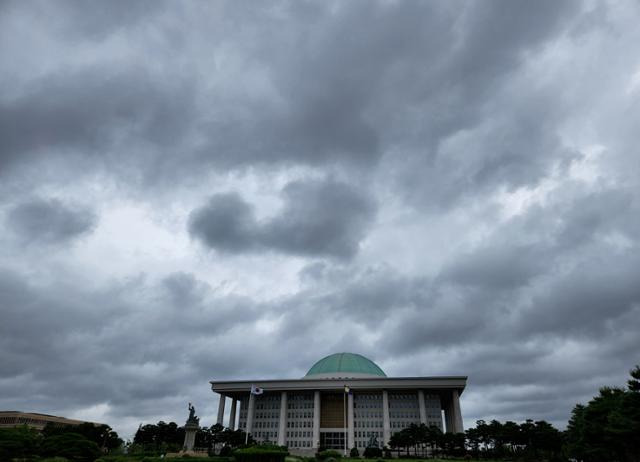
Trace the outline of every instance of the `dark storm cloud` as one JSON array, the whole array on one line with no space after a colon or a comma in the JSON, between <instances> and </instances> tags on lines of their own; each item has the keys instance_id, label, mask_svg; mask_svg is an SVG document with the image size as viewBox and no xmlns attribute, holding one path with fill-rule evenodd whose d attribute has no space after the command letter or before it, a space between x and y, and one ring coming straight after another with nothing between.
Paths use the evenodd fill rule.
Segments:
<instances>
[{"instance_id":1,"label":"dark storm cloud","mask_svg":"<svg viewBox=\"0 0 640 462\"><path fill-rule=\"evenodd\" d=\"M157 284L148 282L143 278L112 286L100 291L88 290L60 283L38 286L28 283L26 276L4 269L0 274L0 305L3 311L3 321L0 327L0 362L3 366L0 399L2 408L14 408L13 401L28 395L41 397L27 404L49 410L105 402L124 407L129 416L133 409L133 400L141 404L158 399L167 399L191 383L206 382L210 371L211 359L218 355L209 349L215 344L218 351L224 351L224 345L210 340L256 316L256 303L237 297L216 297L207 285L188 274L171 274ZM210 359L202 364L193 363L194 358L201 358L199 351L207 349ZM29 372L23 375L27 363ZM114 388L112 380L120 384Z\"/></svg>"},{"instance_id":2,"label":"dark storm cloud","mask_svg":"<svg viewBox=\"0 0 640 462\"><path fill-rule=\"evenodd\" d=\"M71 207L56 199L46 199L36 198L19 204L10 209L6 215L5 224L19 239L27 243L56 244L61 244L69 241L92 230L97 221L97 217L91 210L81 207Z\"/></svg>"},{"instance_id":3,"label":"dark storm cloud","mask_svg":"<svg viewBox=\"0 0 640 462\"><path fill-rule=\"evenodd\" d=\"M555 332L564 334L574 332L600 337L611 333L612 324L629 312L637 312L640 308L640 288L637 282L637 275L640 270L640 259L636 252L632 255L616 254L604 248L602 253L579 264L567 275L549 284L544 293L536 294L531 306L522 312L519 329L521 331Z\"/></svg>"},{"instance_id":4,"label":"dark storm cloud","mask_svg":"<svg viewBox=\"0 0 640 462\"><path fill-rule=\"evenodd\" d=\"M545 257L549 255L541 255L539 246L531 244L517 244L509 246L499 244L494 247L488 246L477 250L470 255L460 256L447 267L443 271L442 275L444 280L453 280L462 285L512 289L526 283L533 277L545 271Z\"/></svg>"},{"instance_id":5,"label":"dark storm cloud","mask_svg":"<svg viewBox=\"0 0 640 462\"><path fill-rule=\"evenodd\" d=\"M188 129L191 96L187 90L163 84L153 79L143 70L120 73L105 69L94 69L89 71L58 76L33 83L21 96L0 102L0 136L4 140L0 149L0 166L5 170L14 164L29 162L33 156L95 156L98 164L105 163L118 171L117 163L109 158L112 149L124 150L130 156L130 150L139 151L150 143L156 149L170 145ZM115 160L122 160L119 154Z\"/></svg>"},{"instance_id":6,"label":"dark storm cloud","mask_svg":"<svg viewBox=\"0 0 640 462\"><path fill-rule=\"evenodd\" d=\"M193 211L190 217L189 232L211 248L228 253L238 253L269 249L293 254L345 258L354 256L376 212L373 200L354 188L332 180L322 181L293 182L286 185L282 192L284 206L276 216L262 222L257 220L251 206L235 193L214 195L206 205Z\"/></svg>"},{"instance_id":7,"label":"dark storm cloud","mask_svg":"<svg viewBox=\"0 0 640 462\"><path fill-rule=\"evenodd\" d=\"M446 201L453 194L469 194L477 185L522 184L536 180L549 169L548 158L559 150L549 146L547 130L535 128L547 117L528 116L529 107L491 129L508 135L504 141L473 155L459 158L471 164L460 172L473 181L468 185L432 150L453 134L476 127L487 118L486 106L496 85L520 65L524 55L552 39L576 8L573 2L543 3L534 7L521 3L447 7L421 3L373 4L348 3L340 6L338 14L310 5L279 9L263 8L260 25L249 22L254 18L243 6L232 4L193 15L189 9L162 3L142 8L152 20L169 14L189 23L189 28L206 30L215 53L223 43L216 30L226 31L227 25L212 29L200 21L201 15L223 13L248 26L229 30L224 39L232 41L248 76L255 72L266 92L246 92L247 80L226 79L214 68L211 77L220 78L218 93L196 77L200 69L176 73L159 50L179 55L189 52L184 30L158 20L148 24L163 42L143 59L160 65L135 69L140 63L99 58L83 68L35 79L13 94L7 89L0 110L0 125L5 142L0 157L4 165L35 151L58 151L66 156L99 155L97 164L133 177L132 168L148 181L183 181L201 173L203 165L229 170L254 165L330 165L337 162L358 169L373 167L385 152L403 150L410 169L399 168L400 181L410 186L420 179L411 177L437 158L434 174L428 174L428 188L437 200ZM150 38L133 27L142 14L137 10L126 23L119 3L110 8L101 26L75 37L86 43L141 33L144 41ZM57 12L61 24L92 24L99 15L93 8L80 9L68 7ZM13 5L6 21L23 13L18 5ZM69 51L70 43L58 40L59 52ZM540 136L528 135L532 143L515 143L531 131ZM52 36L71 30L59 25Z\"/></svg>"},{"instance_id":8,"label":"dark storm cloud","mask_svg":"<svg viewBox=\"0 0 640 462\"><path fill-rule=\"evenodd\" d=\"M0 204L3 214L0 223L0 408L83 414L103 404L107 423L133 431L141 421L183 419L187 402L203 403L203 422L213 422L216 401L206 384L210 379L300 377L319 357L337 351L355 351L372 357L393 375L467 374L470 384L463 397L464 418L543 418L563 426L574 402L589 398L601 386L619 384L637 359L640 314L639 271L640 201L636 153L638 82L634 59L639 10L631 3L497 1L489 3L439 2L301 2L264 4L175 2L2 2L0 18ZM83 252L55 252L95 229ZM267 200L250 200L251 186L281 200L279 209ZM53 198L87 196L88 209ZM213 184L218 192L204 205L192 199L209 196ZM204 245L188 246L188 236ZM102 228L92 208L100 211Z\"/></svg>"},{"instance_id":9,"label":"dark storm cloud","mask_svg":"<svg viewBox=\"0 0 640 462\"><path fill-rule=\"evenodd\" d=\"M21 9L21 2L17 0L7 0L0 5L5 15L13 15L30 19L41 18L49 21L50 25L61 38L71 37L77 39L92 40L101 39L121 29L134 26L136 22L143 18L155 17L158 11L152 7L157 6L162 2L142 0L133 4L125 0L114 0L106 4L97 0L82 1L72 0L61 0L54 5L49 2L36 0L32 4L29 9Z\"/></svg>"},{"instance_id":10,"label":"dark storm cloud","mask_svg":"<svg viewBox=\"0 0 640 462\"><path fill-rule=\"evenodd\" d=\"M210 247L223 251L236 253L250 250L258 244L258 225L251 205L246 202L236 193L228 193L226 194L217 194L210 198L207 204L193 211L190 216L189 227L189 232Z\"/></svg>"}]
</instances>

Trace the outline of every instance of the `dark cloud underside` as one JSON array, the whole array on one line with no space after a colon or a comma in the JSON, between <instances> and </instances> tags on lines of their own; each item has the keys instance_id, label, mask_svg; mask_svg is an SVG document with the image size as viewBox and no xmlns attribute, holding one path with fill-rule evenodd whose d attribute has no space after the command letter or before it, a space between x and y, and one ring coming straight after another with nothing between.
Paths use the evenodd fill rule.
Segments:
<instances>
[{"instance_id":1,"label":"dark cloud underside","mask_svg":"<svg viewBox=\"0 0 640 462\"><path fill-rule=\"evenodd\" d=\"M590 398L600 386L622 384L628 370L638 361L640 318L640 181L636 134L640 119L639 7L635 2L497 1L487 2L239 2L9 1L0 3L0 278L0 409L21 409L107 422L129 437L141 422L183 419L186 402L195 402L205 425L213 422L217 404L208 387L209 379L300 377L317 358L336 351L353 351L372 357L390 375L468 374L470 382L461 402L467 426L477 419L547 419L563 427L573 404Z\"/></svg>"}]
</instances>

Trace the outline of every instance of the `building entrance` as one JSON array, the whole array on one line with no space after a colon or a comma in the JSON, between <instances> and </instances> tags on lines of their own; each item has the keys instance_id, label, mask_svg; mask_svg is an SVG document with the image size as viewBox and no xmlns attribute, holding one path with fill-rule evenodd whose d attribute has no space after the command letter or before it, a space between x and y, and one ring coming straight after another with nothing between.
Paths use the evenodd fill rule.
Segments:
<instances>
[{"instance_id":1,"label":"building entrance","mask_svg":"<svg viewBox=\"0 0 640 462\"><path fill-rule=\"evenodd\" d=\"M345 446L345 432L321 432L320 437L320 445L321 447L329 449L344 450Z\"/></svg>"}]
</instances>

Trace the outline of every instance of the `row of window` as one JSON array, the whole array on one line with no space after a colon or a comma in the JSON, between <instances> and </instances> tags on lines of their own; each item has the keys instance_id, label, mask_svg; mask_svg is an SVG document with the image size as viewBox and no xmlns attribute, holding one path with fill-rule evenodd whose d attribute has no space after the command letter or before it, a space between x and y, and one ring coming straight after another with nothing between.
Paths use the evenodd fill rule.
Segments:
<instances>
[{"instance_id":1,"label":"row of window","mask_svg":"<svg viewBox=\"0 0 640 462\"><path fill-rule=\"evenodd\" d=\"M288 402L287 404L287 408L291 410L292 409L313 409L314 405L313 401L309 402Z\"/></svg>"},{"instance_id":2,"label":"row of window","mask_svg":"<svg viewBox=\"0 0 640 462\"><path fill-rule=\"evenodd\" d=\"M383 423L377 420L354 420L354 428L381 428ZM416 419L412 420L394 420L390 421L390 428L405 428L414 423L418 424L419 420L416 415ZM254 428L278 428L279 422L278 420L264 421L256 420L254 423ZM287 428L313 428L313 421L287 421ZM438 422L438 415L428 415L429 421L432 422ZM246 421L240 421L240 427L246 427Z\"/></svg>"},{"instance_id":3,"label":"row of window","mask_svg":"<svg viewBox=\"0 0 640 462\"><path fill-rule=\"evenodd\" d=\"M287 443L289 447L298 448L304 447L305 448L310 448L312 447L311 443L313 442L309 441L294 441L296 440Z\"/></svg>"},{"instance_id":4,"label":"row of window","mask_svg":"<svg viewBox=\"0 0 640 462\"><path fill-rule=\"evenodd\" d=\"M381 428L383 423L378 420L354 420L354 428ZM419 420L417 416L412 420L390 420L390 428L405 428L414 423L418 424ZM313 428L313 421L287 421L286 428ZM278 428L279 422L278 420L263 421L257 420L254 423L254 428ZM427 416L430 422L438 422L439 416L431 414ZM246 427L246 420L240 421L240 427Z\"/></svg>"},{"instance_id":5,"label":"row of window","mask_svg":"<svg viewBox=\"0 0 640 462\"><path fill-rule=\"evenodd\" d=\"M254 424L255 428L277 428L278 426L278 421L256 421Z\"/></svg>"},{"instance_id":6,"label":"row of window","mask_svg":"<svg viewBox=\"0 0 640 462\"><path fill-rule=\"evenodd\" d=\"M297 431L295 432L286 432L288 446L293 447L311 447L311 440L295 440L291 441L289 438L312 438L312 432L308 431L301 432ZM365 448L373 435L380 440L383 436L383 432L379 431L356 431L354 435L357 448ZM257 439L264 440L277 440L278 435L278 431L266 431L268 432L257 431L254 435ZM344 438L340 438L337 434L334 436L328 436L324 441L330 445L343 444ZM397 431L392 431L391 435L397 433ZM432 423L432 425L437 425L437 423Z\"/></svg>"},{"instance_id":7,"label":"row of window","mask_svg":"<svg viewBox=\"0 0 640 462\"><path fill-rule=\"evenodd\" d=\"M366 402L362 403L358 401L360 400L355 400L354 403L354 408L357 409L381 409L382 407L382 401L378 402Z\"/></svg>"},{"instance_id":8,"label":"row of window","mask_svg":"<svg viewBox=\"0 0 640 462\"><path fill-rule=\"evenodd\" d=\"M389 402L389 406L390 410L393 409L414 409L419 408L419 404L417 400L414 402L406 402L402 401L398 402L392 401Z\"/></svg>"},{"instance_id":9,"label":"row of window","mask_svg":"<svg viewBox=\"0 0 640 462\"><path fill-rule=\"evenodd\" d=\"M278 411L280 407L280 403L265 403L259 402L255 404L255 409L258 410L273 410L278 409Z\"/></svg>"},{"instance_id":10,"label":"row of window","mask_svg":"<svg viewBox=\"0 0 640 462\"><path fill-rule=\"evenodd\" d=\"M255 412L254 417L254 418L259 419L278 418L279 418L279 412Z\"/></svg>"},{"instance_id":11,"label":"row of window","mask_svg":"<svg viewBox=\"0 0 640 462\"><path fill-rule=\"evenodd\" d=\"M310 421L287 421L287 428L312 428L314 422Z\"/></svg>"},{"instance_id":12,"label":"row of window","mask_svg":"<svg viewBox=\"0 0 640 462\"><path fill-rule=\"evenodd\" d=\"M390 419L411 419L419 417L419 412L396 412L390 411L389 413ZM382 418L382 412L354 412L354 419L363 419ZM287 413L287 420L304 419L313 419L313 412L308 413ZM263 413L257 412L253 418L257 420L262 419L264 420L269 419L279 419L279 413ZM241 418L245 418L247 414L241 414ZM429 418L430 417L436 414L428 414Z\"/></svg>"},{"instance_id":13,"label":"row of window","mask_svg":"<svg viewBox=\"0 0 640 462\"><path fill-rule=\"evenodd\" d=\"M415 420L413 421L394 421L390 422L390 427L393 428L400 428L400 429L409 427L412 424L420 424L419 420Z\"/></svg>"},{"instance_id":14,"label":"row of window","mask_svg":"<svg viewBox=\"0 0 640 462\"><path fill-rule=\"evenodd\" d=\"M360 427L365 428L375 428L382 427L382 421L372 421L368 420L362 421L356 421L358 420L354 421L354 427L356 428Z\"/></svg>"},{"instance_id":15,"label":"row of window","mask_svg":"<svg viewBox=\"0 0 640 462\"><path fill-rule=\"evenodd\" d=\"M391 419L407 419L418 418L419 416L419 412L391 412L390 410L389 415Z\"/></svg>"}]
</instances>

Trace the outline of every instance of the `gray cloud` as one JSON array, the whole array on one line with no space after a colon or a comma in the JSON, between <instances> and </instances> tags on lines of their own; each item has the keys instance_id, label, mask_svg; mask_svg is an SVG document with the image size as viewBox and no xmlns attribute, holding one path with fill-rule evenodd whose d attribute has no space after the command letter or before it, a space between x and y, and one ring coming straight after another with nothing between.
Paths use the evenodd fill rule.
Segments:
<instances>
[{"instance_id":1,"label":"gray cloud","mask_svg":"<svg viewBox=\"0 0 640 462\"><path fill-rule=\"evenodd\" d=\"M218 194L211 197L206 205L193 211L190 216L189 231L192 235L200 239L210 247L230 252L240 252L249 250L257 244L257 229L258 225L251 206L242 199L238 194L232 193Z\"/></svg>"},{"instance_id":2,"label":"gray cloud","mask_svg":"<svg viewBox=\"0 0 640 462\"><path fill-rule=\"evenodd\" d=\"M317 358L335 351L355 351L375 359L391 375L468 374L469 386L462 398L466 424L478 418L549 419L563 426L574 403L589 398L600 386L623 383L628 369L637 361L640 300L636 282L639 262L640 200L636 150L640 85L635 61L640 7L634 2L592 5L587 2L419 2L266 3L257 7L239 2L50 3L37 1L0 3L0 208L0 409L21 409L105 420L129 437L141 421L183 420L186 402L196 402L204 423L213 422L216 404L206 383L213 378L301 377ZM80 198L82 207L58 198ZM81 245L69 245L92 233Z\"/></svg>"},{"instance_id":3,"label":"gray cloud","mask_svg":"<svg viewBox=\"0 0 640 462\"><path fill-rule=\"evenodd\" d=\"M211 247L222 252L237 253L261 249L271 249L293 254L326 256L344 258L352 257L358 250L360 241L364 238L367 228L371 223L375 213L374 201L346 184L330 181L293 182L286 185L282 192L284 207L276 216L262 222L257 220L251 207L236 194L219 194L212 197L206 205L193 211L190 217L189 230L192 235Z\"/></svg>"},{"instance_id":4,"label":"gray cloud","mask_svg":"<svg viewBox=\"0 0 640 462\"><path fill-rule=\"evenodd\" d=\"M159 82L141 72L129 71L123 73L110 71L106 69L92 69L87 71L59 76L32 85L19 96L0 103L0 135L5 140L0 151L0 162L5 168L47 156L76 157L95 156L111 168L119 169L118 164L122 159L131 156L114 155L113 151L136 149L138 160L126 162L132 168L136 162L144 161L145 148L150 145L155 149L170 146L185 133L190 116L192 97L186 89Z\"/></svg>"},{"instance_id":5,"label":"gray cloud","mask_svg":"<svg viewBox=\"0 0 640 462\"><path fill-rule=\"evenodd\" d=\"M55 244L65 243L92 230L96 223L97 219L95 215L91 210L84 208L73 208L55 199L43 199L37 198L18 204L9 210L5 219L7 227L22 241L28 243Z\"/></svg>"}]
</instances>

